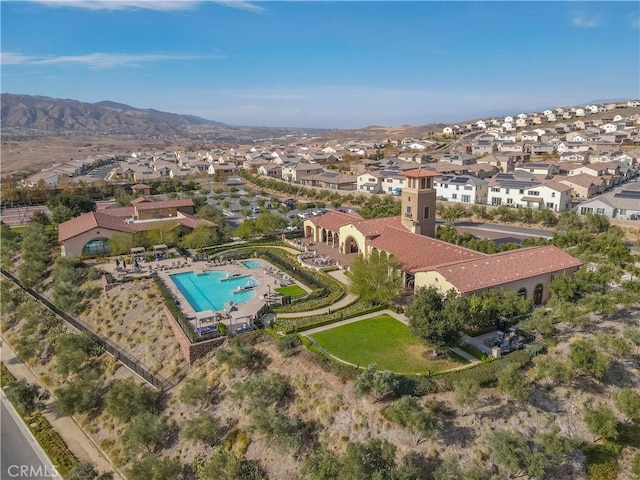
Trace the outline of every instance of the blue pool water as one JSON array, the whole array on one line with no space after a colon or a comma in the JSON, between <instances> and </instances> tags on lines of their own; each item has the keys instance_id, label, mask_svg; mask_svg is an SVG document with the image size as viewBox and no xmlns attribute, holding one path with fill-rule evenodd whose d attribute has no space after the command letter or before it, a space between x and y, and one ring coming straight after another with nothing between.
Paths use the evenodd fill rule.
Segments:
<instances>
[{"instance_id":1,"label":"blue pool water","mask_svg":"<svg viewBox=\"0 0 640 480\"><path fill-rule=\"evenodd\" d=\"M257 261L243 261L241 262L246 268L253 269L263 268L263 264L261 262Z\"/></svg>"},{"instance_id":2,"label":"blue pool water","mask_svg":"<svg viewBox=\"0 0 640 480\"><path fill-rule=\"evenodd\" d=\"M228 272L220 271L213 271L200 274L190 272L170 275L170 278L196 312L208 310L224 310L231 301L237 304L245 303L256 295L255 290L246 290L236 293L238 287L244 287L248 285L256 285L257 283L253 277L243 277L224 280Z\"/></svg>"}]
</instances>

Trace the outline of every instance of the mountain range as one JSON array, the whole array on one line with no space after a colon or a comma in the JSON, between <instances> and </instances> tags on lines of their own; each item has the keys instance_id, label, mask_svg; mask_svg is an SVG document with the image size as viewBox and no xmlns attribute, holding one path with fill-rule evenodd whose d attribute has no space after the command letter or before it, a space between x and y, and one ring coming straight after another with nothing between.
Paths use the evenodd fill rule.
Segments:
<instances>
[{"instance_id":1,"label":"mountain range","mask_svg":"<svg viewBox=\"0 0 640 480\"><path fill-rule=\"evenodd\" d=\"M295 128L247 127L227 125L221 122L209 120L192 115L184 115L160 111L153 109L140 109L111 101L89 103L68 99L59 99L41 96L1 93L1 120L3 135L10 136L88 135L142 137L152 138L161 136L202 137L224 141L252 140L256 138L269 138L290 135L304 135L322 130Z\"/></svg>"}]
</instances>

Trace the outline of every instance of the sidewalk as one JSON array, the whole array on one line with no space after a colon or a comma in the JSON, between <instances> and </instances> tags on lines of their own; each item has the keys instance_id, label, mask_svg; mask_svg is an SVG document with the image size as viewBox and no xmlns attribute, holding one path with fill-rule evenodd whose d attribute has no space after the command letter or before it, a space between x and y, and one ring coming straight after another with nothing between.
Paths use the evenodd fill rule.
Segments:
<instances>
[{"instance_id":1,"label":"sidewalk","mask_svg":"<svg viewBox=\"0 0 640 480\"><path fill-rule=\"evenodd\" d=\"M356 300L358 297L348 292L343 298L327 307L320 308L315 310L295 313L278 313L276 318L280 318L284 319L289 318L297 318L329 313L329 310L336 310L346 306ZM343 270L336 270L327 273L339 282L345 285L345 289L348 284L348 280Z\"/></svg>"},{"instance_id":2,"label":"sidewalk","mask_svg":"<svg viewBox=\"0 0 640 480\"><path fill-rule=\"evenodd\" d=\"M55 396L51 396L46 402L46 408L43 415L61 437L76 457L81 461L91 462L99 472L114 472L114 480L122 480L121 476L115 470L106 456L98 447L90 436L85 433L72 417L62 417L57 414ZM18 379L24 379L30 383L42 386L45 390L50 391L40 381L34 372L21 360L17 356L4 337L1 337L2 341L1 348L1 359L9 371Z\"/></svg>"}]
</instances>

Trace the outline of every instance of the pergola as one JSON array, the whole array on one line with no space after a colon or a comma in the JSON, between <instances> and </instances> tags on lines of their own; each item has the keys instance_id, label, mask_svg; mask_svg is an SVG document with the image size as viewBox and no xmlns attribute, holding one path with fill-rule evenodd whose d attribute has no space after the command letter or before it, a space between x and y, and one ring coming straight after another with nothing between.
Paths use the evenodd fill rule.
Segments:
<instances>
[{"instance_id":1,"label":"pergola","mask_svg":"<svg viewBox=\"0 0 640 480\"><path fill-rule=\"evenodd\" d=\"M132 256L141 255L145 253L146 249L143 247L132 247L130 251Z\"/></svg>"}]
</instances>

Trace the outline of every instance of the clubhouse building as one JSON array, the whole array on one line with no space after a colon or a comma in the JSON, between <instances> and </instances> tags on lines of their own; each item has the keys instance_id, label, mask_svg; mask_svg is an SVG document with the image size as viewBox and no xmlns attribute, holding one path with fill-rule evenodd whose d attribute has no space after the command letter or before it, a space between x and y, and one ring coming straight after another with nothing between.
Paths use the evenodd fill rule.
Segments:
<instances>
[{"instance_id":1,"label":"clubhouse building","mask_svg":"<svg viewBox=\"0 0 640 480\"><path fill-rule=\"evenodd\" d=\"M433 286L443 293L453 289L462 294L478 293L491 288L502 288L515 291L538 304L544 303L549 297L549 284L555 276L573 274L583 263L552 245L525 248L489 255L435 239L435 216L436 196L434 180L438 173L422 168L417 168L403 173L407 180L402 192L401 216L364 219L357 214L332 211L318 217L312 217L304 220L304 234L315 242L329 245L344 254L357 252L368 256L375 250L392 255L400 262L404 287L413 288Z\"/></svg>"}]
</instances>

